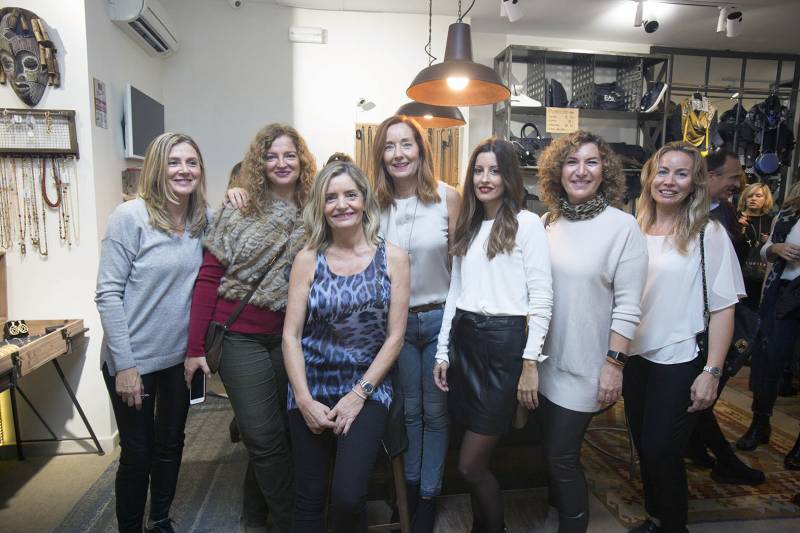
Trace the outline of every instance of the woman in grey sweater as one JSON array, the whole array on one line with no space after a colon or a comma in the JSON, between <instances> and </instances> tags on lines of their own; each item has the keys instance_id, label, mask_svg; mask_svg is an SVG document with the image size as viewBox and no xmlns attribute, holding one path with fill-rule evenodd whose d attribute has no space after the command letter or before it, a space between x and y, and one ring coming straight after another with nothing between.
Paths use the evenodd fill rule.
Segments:
<instances>
[{"instance_id":1,"label":"woman in grey sweater","mask_svg":"<svg viewBox=\"0 0 800 533\"><path fill-rule=\"evenodd\" d=\"M192 290L203 256L201 240L208 221L204 167L199 149L191 138L183 134L165 133L156 138L147 149L141 173L138 198L118 206L108 220L106 235L102 241L98 279L95 299L104 331L101 353L102 369L113 407L120 436L121 453L116 478L116 513L120 532L141 532L149 483L151 505L146 531L173 531L169 514L176 487L184 440L184 429L189 403L184 371Z\"/></svg>"}]
</instances>

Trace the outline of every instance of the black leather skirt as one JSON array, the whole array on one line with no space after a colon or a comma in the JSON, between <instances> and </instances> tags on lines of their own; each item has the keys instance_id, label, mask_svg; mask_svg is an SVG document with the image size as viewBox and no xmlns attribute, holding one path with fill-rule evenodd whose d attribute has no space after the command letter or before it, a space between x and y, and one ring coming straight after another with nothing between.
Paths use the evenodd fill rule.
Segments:
<instances>
[{"instance_id":1,"label":"black leather skirt","mask_svg":"<svg viewBox=\"0 0 800 533\"><path fill-rule=\"evenodd\" d=\"M451 328L448 380L450 388L449 399L450 410L455 421L472 432L487 435L501 435L508 430L517 403L516 394L523 361L522 356L526 342L526 321L524 316L490 316L457 310Z\"/></svg>"}]
</instances>

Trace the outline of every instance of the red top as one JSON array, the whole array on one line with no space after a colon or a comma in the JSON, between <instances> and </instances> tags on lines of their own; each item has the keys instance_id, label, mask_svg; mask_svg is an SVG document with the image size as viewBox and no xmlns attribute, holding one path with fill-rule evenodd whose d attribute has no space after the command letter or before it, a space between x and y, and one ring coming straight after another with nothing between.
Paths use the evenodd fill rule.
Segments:
<instances>
[{"instance_id":1,"label":"red top","mask_svg":"<svg viewBox=\"0 0 800 533\"><path fill-rule=\"evenodd\" d=\"M191 307L187 353L187 357L199 357L205 355L205 334L212 319L223 324L239 305L240 301L225 299L216 295L226 269L211 252L206 251L195 284ZM229 330L247 334L281 334L285 314L247 304Z\"/></svg>"}]
</instances>

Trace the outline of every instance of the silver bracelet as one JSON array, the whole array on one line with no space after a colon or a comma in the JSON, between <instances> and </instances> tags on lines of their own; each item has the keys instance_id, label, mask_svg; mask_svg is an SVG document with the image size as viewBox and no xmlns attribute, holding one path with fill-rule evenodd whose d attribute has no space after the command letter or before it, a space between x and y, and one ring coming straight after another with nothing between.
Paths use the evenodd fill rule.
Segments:
<instances>
[{"instance_id":1,"label":"silver bracelet","mask_svg":"<svg viewBox=\"0 0 800 533\"><path fill-rule=\"evenodd\" d=\"M353 387L352 390L357 396L365 401L367 401L368 398L362 393L357 390L356 387Z\"/></svg>"}]
</instances>

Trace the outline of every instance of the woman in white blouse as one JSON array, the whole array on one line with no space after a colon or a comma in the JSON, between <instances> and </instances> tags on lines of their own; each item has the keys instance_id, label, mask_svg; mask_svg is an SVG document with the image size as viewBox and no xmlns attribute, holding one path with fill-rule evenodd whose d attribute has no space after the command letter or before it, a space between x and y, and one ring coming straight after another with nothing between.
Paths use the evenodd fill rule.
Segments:
<instances>
[{"instance_id":1,"label":"woman in white blouse","mask_svg":"<svg viewBox=\"0 0 800 533\"><path fill-rule=\"evenodd\" d=\"M578 131L555 140L540 157L539 187L549 211L543 218L550 249L554 294L553 315L543 351L550 357L539 368L540 404L535 414L543 432L543 444L553 502L559 511L559 533L585 532L589 521L588 491L580 459L581 444L591 418L601 408L616 401L622 392L623 368L628 358L629 346L640 317L640 300L647 273L647 244L634 218L619 209L625 192L625 180L619 160L605 140L591 133Z\"/></svg>"},{"instance_id":2,"label":"woman in white blouse","mask_svg":"<svg viewBox=\"0 0 800 533\"><path fill-rule=\"evenodd\" d=\"M503 508L499 485L489 466L492 454L502 434L508 429L517 401L532 410L538 403L537 393L538 385L537 362L543 360L542 348L547 331L553 302L548 244L540 219L532 213L521 210L524 195L521 175L513 145L490 137L477 146L471 155L463 197L452 246L453 268L436 355L437 363L433 371L436 384L443 391L450 391L449 404L455 421L466 429L459 454L459 472L470 486L474 522L473 531L492 533L503 531Z\"/></svg>"},{"instance_id":3,"label":"woman in white blouse","mask_svg":"<svg viewBox=\"0 0 800 533\"><path fill-rule=\"evenodd\" d=\"M630 429L641 460L641 473L648 519L633 532L687 532L688 490L683 456L698 413L712 405L716 397L721 371L732 335L735 303L745 294L742 276L732 244L724 228L708 218L709 200L706 165L697 149L687 143L673 142L659 149L641 170L642 190L637 206L639 224L646 237L649 257L648 274L642 299L642 317L631 346L633 356L624 369L623 393ZM705 329L701 245L704 249L708 305L709 309L707 359L699 352L696 336Z\"/></svg>"},{"instance_id":4,"label":"woman in white blouse","mask_svg":"<svg viewBox=\"0 0 800 533\"><path fill-rule=\"evenodd\" d=\"M454 229L460 201L459 193L452 187L436 179L433 173L431 148L424 131L413 119L403 116L392 116L382 122L377 131L372 155L373 185L381 210L380 229L387 241L402 248L409 254L411 263L411 291L404 344L397 361L396 383L404 404L404 415L408 446L404 458L404 469L413 533L430 533L433 529L435 516L434 499L440 493L449 436L449 425L446 394L434 385L432 372L438 334L441 328L444 304L450 283L449 241Z\"/></svg>"}]
</instances>

